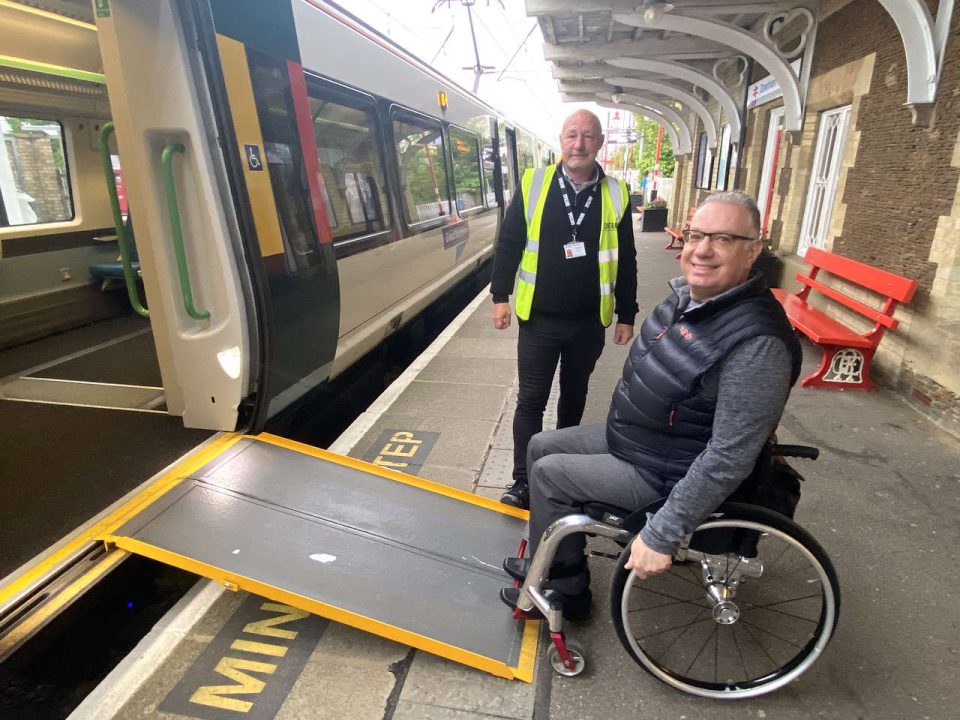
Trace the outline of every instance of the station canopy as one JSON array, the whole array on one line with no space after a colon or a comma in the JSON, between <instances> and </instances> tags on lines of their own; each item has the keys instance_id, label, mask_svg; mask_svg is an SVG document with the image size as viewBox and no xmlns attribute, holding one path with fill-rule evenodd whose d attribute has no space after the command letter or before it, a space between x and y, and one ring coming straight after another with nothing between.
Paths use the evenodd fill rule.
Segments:
<instances>
[{"instance_id":1,"label":"station canopy","mask_svg":"<svg viewBox=\"0 0 960 720\"><path fill-rule=\"evenodd\" d=\"M787 132L800 131L804 118L804 103L821 12L821 0L750 2L733 0L526 0L527 15L537 18L545 41L544 56L550 61L564 101L596 103L603 107L628 110L661 122L672 140L675 156L690 154L700 130L706 134L709 147L717 147L720 123L729 123L732 143L739 143L752 79L765 78L782 95ZM942 0L935 18L923 0L877 0L891 16L901 35L907 59L908 89L907 103L917 124L926 125L930 122L954 0Z\"/></svg>"}]
</instances>

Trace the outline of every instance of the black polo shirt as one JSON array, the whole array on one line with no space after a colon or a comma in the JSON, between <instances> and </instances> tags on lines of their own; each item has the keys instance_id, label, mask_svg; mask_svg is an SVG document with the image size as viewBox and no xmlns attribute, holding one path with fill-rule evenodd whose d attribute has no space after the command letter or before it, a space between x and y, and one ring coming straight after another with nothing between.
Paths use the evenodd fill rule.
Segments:
<instances>
[{"instance_id":1,"label":"black polo shirt","mask_svg":"<svg viewBox=\"0 0 960 720\"><path fill-rule=\"evenodd\" d=\"M547 192L542 216L537 274L531 313L566 319L578 319L591 316L599 317L600 294L599 285L598 252L601 221L601 191L599 186L605 175L598 165L598 184L581 190L576 196L575 219L579 217L592 191L596 187L596 194L577 232L577 239L585 244L585 256L569 259L565 257L563 246L572 240L572 228L556 175L563 172L559 164ZM526 241L526 221L522 193L519 187L506 211L500 230L492 268L491 291L495 302L505 302L513 292L517 272ZM618 269L615 291L615 309L617 322L633 325L638 309L636 298L637 278L635 249L631 214L629 206L618 226ZM571 183L566 181L567 193L572 203L574 198Z\"/></svg>"}]
</instances>

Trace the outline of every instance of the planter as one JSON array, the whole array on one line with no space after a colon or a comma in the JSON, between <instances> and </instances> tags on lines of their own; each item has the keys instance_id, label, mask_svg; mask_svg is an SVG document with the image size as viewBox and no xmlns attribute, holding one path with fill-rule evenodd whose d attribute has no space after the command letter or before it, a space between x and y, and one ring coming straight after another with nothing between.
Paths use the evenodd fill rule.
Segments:
<instances>
[{"instance_id":1,"label":"planter","mask_svg":"<svg viewBox=\"0 0 960 720\"><path fill-rule=\"evenodd\" d=\"M647 232L662 231L666 227L668 210L667 208L644 209L642 216L642 223L641 232Z\"/></svg>"}]
</instances>

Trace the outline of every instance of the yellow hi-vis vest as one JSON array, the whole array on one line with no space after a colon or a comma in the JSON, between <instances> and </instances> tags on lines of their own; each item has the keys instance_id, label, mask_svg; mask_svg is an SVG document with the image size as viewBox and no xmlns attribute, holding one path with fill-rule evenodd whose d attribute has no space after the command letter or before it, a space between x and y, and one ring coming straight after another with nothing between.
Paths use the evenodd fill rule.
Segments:
<instances>
[{"instance_id":1,"label":"yellow hi-vis vest","mask_svg":"<svg viewBox=\"0 0 960 720\"><path fill-rule=\"evenodd\" d=\"M516 314L522 320L529 320L536 282L542 214L546 198L558 165L551 166L525 170L521 185L527 226L527 241L521 260L516 293ZM614 311L614 294L618 263L618 242L617 227L629 205L628 192L624 183L611 176L606 176L600 181L601 211L601 227L598 256L600 299L600 320L605 327L611 324Z\"/></svg>"}]
</instances>

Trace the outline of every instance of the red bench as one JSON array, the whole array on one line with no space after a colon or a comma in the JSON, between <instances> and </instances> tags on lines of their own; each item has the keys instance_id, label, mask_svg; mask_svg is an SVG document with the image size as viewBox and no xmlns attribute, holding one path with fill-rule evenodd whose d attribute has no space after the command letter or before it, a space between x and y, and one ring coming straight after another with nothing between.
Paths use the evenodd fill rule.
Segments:
<instances>
[{"instance_id":1,"label":"red bench","mask_svg":"<svg viewBox=\"0 0 960 720\"><path fill-rule=\"evenodd\" d=\"M793 294L779 287L771 290L782 304L793 327L822 348L823 354L818 370L802 381L802 386L844 389L876 390L869 374L872 359L885 330L895 328L899 322L892 317L898 302L906 303L912 299L918 283L898 275L815 248L808 248L804 259L811 267L808 275L797 274L796 279L805 285L799 293ZM858 313L876 324L866 332L860 334L806 302L812 289L830 299ZM820 270L869 290L884 298L881 309L873 308L835 288L822 283L817 277Z\"/></svg>"},{"instance_id":2,"label":"red bench","mask_svg":"<svg viewBox=\"0 0 960 720\"><path fill-rule=\"evenodd\" d=\"M681 249L684 242L683 235L684 231L689 228L689 225L696 210L695 206L688 209L687 217L683 225L678 227L669 227L664 230L670 238L669 244L665 246L665 249L674 249L676 242Z\"/></svg>"}]
</instances>

